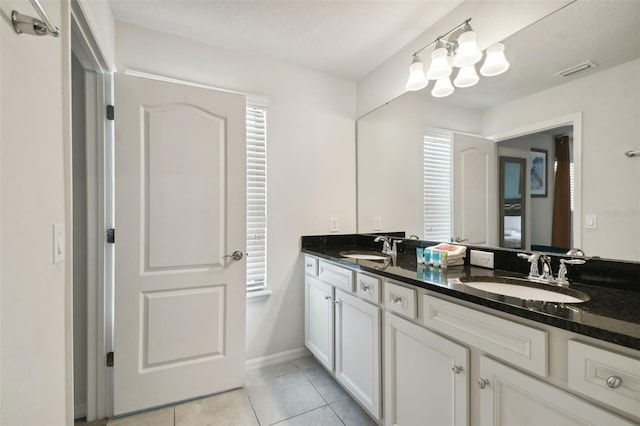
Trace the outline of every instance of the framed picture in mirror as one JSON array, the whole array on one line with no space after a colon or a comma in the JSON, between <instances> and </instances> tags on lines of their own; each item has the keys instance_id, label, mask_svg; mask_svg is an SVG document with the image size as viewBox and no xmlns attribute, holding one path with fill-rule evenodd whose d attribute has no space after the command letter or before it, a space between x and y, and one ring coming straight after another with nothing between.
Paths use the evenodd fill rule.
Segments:
<instances>
[{"instance_id":1,"label":"framed picture in mirror","mask_svg":"<svg viewBox=\"0 0 640 426\"><path fill-rule=\"evenodd\" d=\"M548 151L540 149L531 149L530 154L530 193L531 197L548 197L548 192L547 188L548 184L547 164L548 162Z\"/></svg>"}]
</instances>

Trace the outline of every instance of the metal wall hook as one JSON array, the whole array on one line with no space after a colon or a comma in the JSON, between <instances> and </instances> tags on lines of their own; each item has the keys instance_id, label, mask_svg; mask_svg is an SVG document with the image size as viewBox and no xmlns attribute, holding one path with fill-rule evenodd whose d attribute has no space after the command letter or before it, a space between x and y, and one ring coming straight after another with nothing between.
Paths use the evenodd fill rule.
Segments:
<instances>
[{"instance_id":1,"label":"metal wall hook","mask_svg":"<svg viewBox=\"0 0 640 426\"><path fill-rule=\"evenodd\" d=\"M624 153L627 157L631 158L635 157L640 156L640 150L629 150Z\"/></svg>"}]
</instances>

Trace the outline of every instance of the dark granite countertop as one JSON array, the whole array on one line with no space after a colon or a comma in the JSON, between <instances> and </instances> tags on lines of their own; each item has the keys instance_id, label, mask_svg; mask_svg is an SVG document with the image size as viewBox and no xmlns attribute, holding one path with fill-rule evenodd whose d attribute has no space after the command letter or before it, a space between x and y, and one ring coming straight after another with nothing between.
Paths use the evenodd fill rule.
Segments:
<instances>
[{"instance_id":1,"label":"dark granite countertop","mask_svg":"<svg viewBox=\"0 0 640 426\"><path fill-rule=\"evenodd\" d=\"M346 267L371 273L510 314L630 348L640 350L640 292L629 291L622 289L572 282L570 288L586 293L591 299L586 302L574 304L565 304L527 300L490 293L470 287L455 281L460 278L474 276L500 276L525 277L520 273L465 266L455 266L443 269L418 266L414 252L405 254L399 253L394 261L388 262L350 259L340 256L340 250L371 250L372 246L353 245L354 240L345 240L343 245L324 246L320 244L303 245L302 252L340 264ZM544 288L549 288L547 284L538 284Z\"/></svg>"}]
</instances>

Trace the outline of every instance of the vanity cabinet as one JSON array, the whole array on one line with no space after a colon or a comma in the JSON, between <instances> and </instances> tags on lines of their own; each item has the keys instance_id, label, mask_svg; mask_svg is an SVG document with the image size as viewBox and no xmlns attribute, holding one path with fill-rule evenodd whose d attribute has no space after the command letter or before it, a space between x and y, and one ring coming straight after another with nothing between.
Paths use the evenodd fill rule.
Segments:
<instances>
[{"instance_id":1,"label":"vanity cabinet","mask_svg":"<svg viewBox=\"0 0 640 426\"><path fill-rule=\"evenodd\" d=\"M312 353L335 377L338 382L378 421L381 417L381 309L375 302L379 297L379 279L359 273L354 281L354 271L320 260L317 269L305 266L306 273L305 280L305 345ZM305 265L312 265L317 259L306 256ZM357 282L358 288L354 296L353 283Z\"/></svg>"},{"instance_id":2,"label":"vanity cabinet","mask_svg":"<svg viewBox=\"0 0 640 426\"><path fill-rule=\"evenodd\" d=\"M497 426L504 425L532 426L537 425L605 425L609 426L634 424L554 386L534 378L529 375L501 363L486 356L481 356L478 384L481 388L480 395L480 409L481 419L480 424Z\"/></svg>"},{"instance_id":3,"label":"vanity cabinet","mask_svg":"<svg viewBox=\"0 0 640 426\"><path fill-rule=\"evenodd\" d=\"M403 426L427 424L440 425L469 425L469 349L398 316L388 313L385 316L385 424Z\"/></svg>"},{"instance_id":4,"label":"vanity cabinet","mask_svg":"<svg viewBox=\"0 0 640 426\"><path fill-rule=\"evenodd\" d=\"M305 340L308 348L336 379L374 418L388 426L441 425L639 425L628 419L640 419L640 358L638 354L605 342L582 338L574 333L500 312L407 284L401 280L351 270L320 259L316 264L309 262L306 268L306 311Z\"/></svg>"}]
</instances>

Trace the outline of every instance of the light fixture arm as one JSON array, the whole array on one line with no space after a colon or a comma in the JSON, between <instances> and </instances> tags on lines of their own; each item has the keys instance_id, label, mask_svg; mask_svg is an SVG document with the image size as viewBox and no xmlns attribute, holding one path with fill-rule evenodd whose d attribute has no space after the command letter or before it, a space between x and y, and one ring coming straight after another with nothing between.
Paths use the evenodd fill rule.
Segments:
<instances>
[{"instance_id":1,"label":"light fixture arm","mask_svg":"<svg viewBox=\"0 0 640 426\"><path fill-rule=\"evenodd\" d=\"M413 55L418 55L425 50L439 42L443 43L443 47L447 48L448 51L452 49L452 45L457 45L457 42L448 40L449 37L455 32L462 29L468 25L470 29L469 22L472 20L469 18L463 22L437 38L433 41L415 52ZM456 37L451 37L455 39L459 34L457 34ZM460 31L461 34L464 31Z\"/></svg>"}]
</instances>

